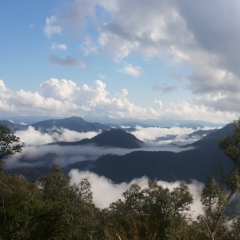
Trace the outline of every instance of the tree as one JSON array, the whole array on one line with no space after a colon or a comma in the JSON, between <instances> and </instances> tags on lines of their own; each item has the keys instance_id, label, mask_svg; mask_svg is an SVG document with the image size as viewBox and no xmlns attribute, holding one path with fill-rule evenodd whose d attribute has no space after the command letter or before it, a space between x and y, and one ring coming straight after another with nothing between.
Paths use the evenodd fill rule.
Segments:
<instances>
[{"instance_id":1,"label":"tree","mask_svg":"<svg viewBox=\"0 0 240 240\"><path fill-rule=\"evenodd\" d=\"M48 174L43 176L36 182L29 182L20 175L3 173L0 182L0 235L0 239L8 239L31 240L29 239L44 240L49 239L53 240L64 239L77 239L81 240L100 239L111 239L105 237L105 230L101 220L103 215L100 210L96 208L92 202L90 184L87 179L82 179L78 185L70 185L69 179L62 173L62 169L56 165Z\"/></svg>"},{"instance_id":2,"label":"tree","mask_svg":"<svg viewBox=\"0 0 240 240\"><path fill-rule=\"evenodd\" d=\"M21 143L19 138L16 136L14 134L11 130L11 129L4 125L0 124L0 172L4 171L3 170L3 158L8 155L12 155L16 153L17 152L21 152L24 145L24 143Z\"/></svg>"},{"instance_id":3,"label":"tree","mask_svg":"<svg viewBox=\"0 0 240 240\"><path fill-rule=\"evenodd\" d=\"M78 185L70 185L69 179L64 175L60 166L54 165L50 173L44 176L40 177L38 183L40 187L42 199L44 203L44 209L37 219L37 237L41 236L41 239L104 239L104 231L102 230L98 215L99 211L92 202L91 185L87 179L82 179ZM37 239L34 235L33 239Z\"/></svg>"},{"instance_id":4,"label":"tree","mask_svg":"<svg viewBox=\"0 0 240 240\"><path fill-rule=\"evenodd\" d=\"M193 199L186 185L182 184L170 191L168 188L164 188L155 181L149 180L147 188L141 188L137 183L133 184L123 193L124 201L120 200L111 204L109 210L111 211L107 214L111 215L109 222L110 227L116 232L116 235L121 237L121 239L135 239L133 240L147 239L151 240L156 239L180 239L183 234L184 230L182 227L186 222L186 214L189 209L189 204L191 204Z\"/></svg>"},{"instance_id":5,"label":"tree","mask_svg":"<svg viewBox=\"0 0 240 240\"><path fill-rule=\"evenodd\" d=\"M205 213L204 220L208 229L211 240L214 240L217 235L221 234L218 232L225 232L219 230L224 227L224 214L227 207L229 203L233 197L240 188L240 119L232 123L234 130L232 136L225 137L220 139L219 146L228 157L233 164L233 167L230 173L229 172L223 182L225 188L221 188L215 179L211 178L209 179L202 192L202 201L204 208Z\"/></svg>"},{"instance_id":6,"label":"tree","mask_svg":"<svg viewBox=\"0 0 240 240\"><path fill-rule=\"evenodd\" d=\"M33 224L34 225L36 217L39 215L43 208L43 203L42 203L39 189L35 183L29 182L21 176L16 174L12 175L3 173L0 178L0 230L0 239L19 239L31 239L31 233Z\"/></svg>"},{"instance_id":7,"label":"tree","mask_svg":"<svg viewBox=\"0 0 240 240\"><path fill-rule=\"evenodd\" d=\"M224 207L226 203L226 199L225 194L223 190L215 179L211 177L212 178L209 178L202 192L201 201L203 205L203 209L205 214L206 215L202 217L202 219L208 230L211 239L213 240L217 234L220 235L220 228L224 229L224 219L225 221L223 214L224 209L222 208Z\"/></svg>"}]
</instances>

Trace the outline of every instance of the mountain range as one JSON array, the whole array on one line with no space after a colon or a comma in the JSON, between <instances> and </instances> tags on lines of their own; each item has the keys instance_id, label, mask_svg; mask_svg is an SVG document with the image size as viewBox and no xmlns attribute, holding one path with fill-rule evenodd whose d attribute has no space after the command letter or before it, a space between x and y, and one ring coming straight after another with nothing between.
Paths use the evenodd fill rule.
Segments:
<instances>
[{"instance_id":1,"label":"mountain range","mask_svg":"<svg viewBox=\"0 0 240 240\"><path fill-rule=\"evenodd\" d=\"M218 142L220 138L232 134L233 130L232 125L228 125L220 129L212 131L206 131L198 130L194 133L205 137L187 146L192 149L179 152L161 151L149 151L141 149L143 143L130 133L120 129L112 129L107 125L96 123L90 123L78 117L72 117L63 119L53 119L41 121L34 124L24 126L6 121L0 121L0 123L7 125L14 130L24 130L31 126L43 132L58 131L62 128L66 128L73 131L83 132L92 131L103 131L99 134L91 139L85 139L75 142L62 142L54 143L60 146L70 146L74 147L92 145L109 148L113 147L129 149L133 149L133 151L124 155L108 154L103 155L94 160L80 160L64 167L64 171L67 175L71 169L77 169L81 171L91 171L108 178L117 183L124 182L128 182L138 177L146 176L155 179L169 181L183 180L188 182L194 179L202 182L206 181L208 176L213 175L220 179L224 176L225 172L229 171L232 166L229 160L218 147ZM39 166L35 164L35 168L42 172L46 170L50 163L54 162L54 158L56 158L56 154L49 151L43 158L35 159L25 159L24 156L19 160L21 163L36 162L42 162ZM15 168L15 172L23 170L23 168ZM174 135L169 135L169 139L174 138Z\"/></svg>"},{"instance_id":2,"label":"mountain range","mask_svg":"<svg viewBox=\"0 0 240 240\"><path fill-rule=\"evenodd\" d=\"M88 170L94 172L99 175L106 177L117 183L125 182L129 182L135 178L139 178L143 176L146 176L152 179L162 180L171 182L172 181L182 180L188 182L194 179L204 183L209 176L214 176L219 180L224 177L227 172L231 170L232 164L230 161L219 148L218 145L219 139L232 134L233 130L232 125L228 125L223 128L210 133L198 141L188 146L193 148L192 149L176 153L168 151L136 151L123 155L124 156L111 154L102 156L94 161L82 161L66 166L64 170L66 173L73 169L78 169L82 171Z\"/></svg>"},{"instance_id":3,"label":"mountain range","mask_svg":"<svg viewBox=\"0 0 240 240\"><path fill-rule=\"evenodd\" d=\"M19 124L15 124L10 121L4 120L0 121L0 123L9 127L14 131L19 130L25 130L30 126L34 127L35 129L45 133L47 132L51 132L55 131L58 132L62 129L60 128L65 128L72 131L80 132L99 131L103 131L108 129L111 128L107 125L96 122L89 122L80 117L68 117L70 118L58 119L52 119L40 121L32 124L24 125Z\"/></svg>"}]
</instances>

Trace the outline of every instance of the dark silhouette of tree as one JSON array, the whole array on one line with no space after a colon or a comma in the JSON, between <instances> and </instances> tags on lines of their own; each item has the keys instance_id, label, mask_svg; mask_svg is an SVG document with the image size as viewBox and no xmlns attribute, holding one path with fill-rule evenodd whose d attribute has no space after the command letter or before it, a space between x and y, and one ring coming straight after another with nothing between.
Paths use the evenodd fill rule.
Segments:
<instances>
[{"instance_id":1,"label":"dark silhouette of tree","mask_svg":"<svg viewBox=\"0 0 240 240\"><path fill-rule=\"evenodd\" d=\"M4 125L0 124L0 169L1 173L3 170L3 158L8 155L12 155L16 153L17 152L21 152L24 145L25 144L21 143L19 138L15 136L11 129Z\"/></svg>"},{"instance_id":2,"label":"dark silhouette of tree","mask_svg":"<svg viewBox=\"0 0 240 240\"><path fill-rule=\"evenodd\" d=\"M177 236L183 236L183 229L182 227L185 223L186 215L193 200L191 195L186 185L182 184L170 191L168 188L164 188L155 181L149 181L147 187L142 189L137 183L131 185L128 190L123 193L124 201L120 200L111 204L108 213L109 219L109 224L117 236L120 236L121 239L172 239L177 239Z\"/></svg>"},{"instance_id":3,"label":"dark silhouette of tree","mask_svg":"<svg viewBox=\"0 0 240 240\"><path fill-rule=\"evenodd\" d=\"M233 135L225 137L220 139L219 146L228 157L233 164L233 168L223 181L224 186L222 188L217 182L214 178L210 178L204 188L202 194L202 201L204 209L205 215L203 218L209 233L211 240L218 239L225 230L224 228L226 225L225 211L231 200L236 193L240 188L240 119L232 123L234 130Z\"/></svg>"}]
</instances>

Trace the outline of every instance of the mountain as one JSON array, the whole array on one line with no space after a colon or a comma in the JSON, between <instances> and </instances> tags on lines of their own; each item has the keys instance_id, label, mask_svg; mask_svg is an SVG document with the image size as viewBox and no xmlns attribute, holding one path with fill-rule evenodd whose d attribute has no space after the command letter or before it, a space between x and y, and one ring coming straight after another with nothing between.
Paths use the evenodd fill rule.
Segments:
<instances>
[{"instance_id":1,"label":"mountain","mask_svg":"<svg viewBox=\"0 0 240 240\"><path fill-rule=\"evenodd\" d=\"M90 139L84 139L80 141L72 142L62 142L52 143L63 146L77 145L94 144L98 146L110 147L127 148L129 149L134 148L139 148L144 144L141 141L131 134L121 129L111 129L105 131Z\"/></svg>"},{"instance_id":2,"label":"mountain","mask_svg":"<svg viewBox=\"0 0 240 240\"><path fill-rule=\"evenodd\" d=\"M223 176L233 167L231 162L218 147L219 138L232 134L233 129L231 125L227 125L226 127L211 133L202 139L191 145L193 149L176 153L172 152L162 151L151 152L145 151L135 151L125 155L121 156L111 154L103 156L94 161L89 161L77 162L64 168L66 173L73 169L78 169L82 171L88 170L94 172L99 175L106 177L117 183L125 182L129 182L135 178L139 178L145 176L155 179L167 181L173 181L182 180L188 182L192 179L195 179L202 182L206 181L208 176L215 176L220 181Z\"/></svg>"},{"instance_id":3,"label":"mountain","mask_svg":"<svg viewBox=\"0 0 240 240\"><path fill-rule=\"evenodd\" d=\"M211 133L215 131L217 131L217 129L212 129L208 130L199 130L195 131L187 136L190 138L197 137L204 137Z\"/></svg>"},{"instance_id":4,"label":"mountain","mask_svg":"<svg viewBox=\"0 0 240 240\"><path fill-rule=\"evenodd\" d=\"M43 132L47 132L51 129L56 129L65 128L74 131L80 132L97 131L101 130L102 131L109 129L109 126L95 122L93 123L85 121L83 118L79 117L69 117L71 118L57 119L53 119L41 121L30 125L34 127L34 128Z\"/></svg>"},{"instance_id":5,"label":"mountain","mask_svg":"<svg viewBox=\"0 0 240 240\"><path fill-rule=\"evenodd\" d=\"M217 149L219 149L218 146L219 140L224 137L232 135L234 131L234 128L232 124L229 124L224 127L220 129L216 130L215 130L211 132L207 135L205 136L201 139L191 144L190 146L206 149L207 148L211 148L213 152L214 151Z\"/></svg>"},{"instance_id":6,"label":"mountain","mask_svg":"<svg viewBox=\"0 0 240 240\"><path fill-rule=\"evenodd\" d=\"M88 122L83 119L84 118L78 117L68 117L70 118L58 119L53 119L40 121L32 124L27 125L15 124L10 121L4 120L0 120L0 124L6 125L7 126L14 131L21 130L25 130L30 126L34 127L35 129L40 131L43 132L49 132L56 131L58 132L60 128L65 128L74 131L80 132L97 131L103 131L109 129L109 125L102 124L95 122Z\"/></svg>"},{"instance_id":7,"label":"mountain","mask_svg":"<svg viewBox=\"0 0 240 240\"><path fill-rule=\"evenodd\" d=\"M70 143L62 142L54 144L65 145L79 145L94 144L98 146L130 148L134 148L134 152L129 153L121 156L112 154L103 155L97 158L81 158L81 155L77 155L74 161L67 159L63 159L68 165L68 160L76 163L64 167L64 171L67 175L71 169L78 169L82 171L91 171L108 178L115 182L119 182L130 181L135 178L146 176L155 179L169 181L183 180L188 182L192 179L204 182L208 176L213 175L220 180L223 174L232 168L231 162L218 147L219 138L233 134L233 125L228 125L220 129L216 130L209 133L200 140L190 145L193 149L176 153L168 151L143 151L143 149L136 150L135 148L140 148L144 144L131 134L119 129L113 129L105 131L91 139L85 139L81 141ZM46 158L39 157L35 159L25 159L22 156L21 164L27 164L34 160L34 167L42 166L50 167L55 160L59 156L57 152L57 156L49 154ZM58 120L48 120L41 125L46 129L49 127L67 127L67 125L60 125ZM75 122L86 123L82 118L74 118L63 119L60 122ZM72 152L74 148L70 148ZM206 134L202 132L200 134Z\"/></svg>"},{"instance_id":8,"label":"mountain","mask_svg":"<svg viewBox=\"0 0 240 240\"><path fill-rule=\"evenodd\" d=\"M8 127L13 131L22 130L26 130L27 128L27 126L25 125L17 124L10 122L12 121L4 120L0 120L0 124L4 125Z\"/></svg>"},{"instance_id":9,"label":"mountain","mask_svg":"<svg viewBox=\"0 0 240 240\"><path fill-rule=\"evenodd\" d=\"M204 121L186 120L168 119L150 119L142 121L144 123L151 126L164 127L171 127L176 126L181 127L194 128L192 129L202 128L203 126L212 127L219 127L219 126L223 127L225 125L221 123L212 123Z\"/></svg>"}]
</instances>

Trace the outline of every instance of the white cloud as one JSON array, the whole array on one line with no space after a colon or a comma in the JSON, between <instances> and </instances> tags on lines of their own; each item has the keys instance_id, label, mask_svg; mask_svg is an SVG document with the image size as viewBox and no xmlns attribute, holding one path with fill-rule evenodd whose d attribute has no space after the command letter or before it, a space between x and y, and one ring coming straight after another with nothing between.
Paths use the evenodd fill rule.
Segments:
<instances>
[{"instance_id":1,"label":"white cloud","mask_svg":"<svg viewBox=\"0 0 240 240\"><path fill-rule=\"evenodd\" d=\"M26 130L20 130L15 133L16 136L20 138L22 142L23 142L27 145L40 145L49 143L53 142L53 137L46 133L42 133L36 130L32 127L31 126Z\"/></svg>"},{"instance_id":2,"label":"white cloud","mask_svg":"<svg viewBox=\"0 0 240 240\"><path fill-rule=\"evenodd\" d=\"M146 127L137 126L136 129L136 131L130 133L132 134L140 140L145 142L152 141L156 141L157 139L157 138L169 136L169 135L176 136L175 138L174 136L174 140L179 140L183 137L194 132L195 130L191 128L189 128L183 127L185 128L179 127L164 128L158 127Z\"/></svg>"},{"instance_id":3,"label":"white cloud","mask_svg":"<svg viewBox=\"0 0 240 240\"><path fill-rule=\"evenodd\" d=\"M148 178L144 177L132 181L129 183L124 182L119 184L115 184L108 179L102 176L98 176L97 174L90 172L80 172L77 170L72 170L69 175L70 175L70 180L71 184L78 184L82 178L88 178L91 184L93 195L93 201L97 207L101 208L105 208L109 207L110 203L117 201L119 199L123 199L122 193L128 189L131 184L137 183L143 188L147 187ZM198 214L203 214L201 200L200 202L202 187L203 189L203 184L193 180L190 184L187 184L191 193L193 194L194 202L191 206L191 210L190 213L195 220ZM172 182L170 183L162 181L158 181L158 185L159 184L170 189L171 190L176 187L179 186L180 182Z\"/></svg>"},{"instance_id":4,"label":"white cloud","mask_svg":"<svg viewBox=\"0 0 240 240\"><path fill-rule=\"evenodd\" d=\"M0 92L6 92L6 87L3 80L0 80Z\"/></svg>"},{"instance_id":5,"label":"white cloud","mask_svg":"<svg viewBox=\"0 0 240 240\"><path fill-rule=\"evenodd\" d=\"M57 24L57 18L54 16L50 16L52 17L47 17L46 20L46 24L44 28L44 31L47 36L50 37L54 34L60 34L61 32L61 26L55 24Z\"/></svg>"},{"instance_id":6,"label":"white cloud","mask_svg":"<svg viewBox=\"0 0 240 240\"><path fill-rule=\"evenodd\" d=\"M110 33L106 33L102 32L99 37L98 42L99 46L102 48L113 57L116 62L118 62L129 55L132 51L138 47L139 43L135 41L133 42L120 38L120 37Z\"/></svg>"},{"instance_id":7,"label":"white cloud","mask_svg":"<svg viewBox=\"0 0 240 240\"><path fill-rule=\"evenodd\" d=\"M52 97L59 100L62 99L69 99L69 100L76 94L75 91L79 91L79 89L76 84L76 83L70 80L63 79L59 80L55 78L52 78L40 84L41 90L42 93L44 97Z\"/></svg>"},{"instance_id":8,"label":"white cloud","mask_svg":"<svg viewBox=\"0 0 240 240\"><path fill-rule=\"evenodd\" d=\"M63 50L67 50L67 46L65 44L53 43L52 42L51 49L58 49Z\"/></svg>"},{"instance_id":9,"label":"white cloud","mask_svg":"<svg viewBox=\"0 0 240 240\"><path fill-rule=\"evenodd\" d=\"M182 101L175 103L166 104L159 99L154 103L158 106L148 108L142 107L135 104L128 99L129 93L127 89L123 89L118 93L111 93L113 97L110 97L106 84L98 79L92 86L85 84L78 86L74 81L63 79L60 80L52 78L40 84L40 90L35 92L27 91L21 89L15 92L8 89L2 80L0 84L1 89L0 94L1 98L0 103L0 113L3 115L41 115L57 117L74 116L88 117L92 119L96 118L129 119L153 119L160 118L164 119L203 120L213 122L221 122L226 123L238 118L237 112L217 111L198 102L193 103L186 101ZM216 103L222 99L224 99L221 93L215 100Z\"/></svg>"},{"instance_id":10,"label":"white cloud","mask_svg":"<svg viewBox=\"0 0 240 240\"><path fill-rule=\"evenodd\" d=\"M119 99L121 99L125 98L128 94L128 90L126 89L121 89L123 90L119 93L115 94L115 97Z\"/></svg>"},{"instance_id":11,"label":"white cloud","mask_svg":"<svg viewBox=\"0 0 240 240\"><path fill-rule=\"evenodd\" d=\"M27 145L39 145L51 143L61 141L70 142L79 141L86 138L91 138L100 133L98 132L91 132L93 131L87 132L78 132L63 128L57 129L59 128L49 129L48 128L49 133L43 133L35 129L31 126L29 126L27 130L20 130L16 131L15 135L20 138L22 142L23 142Z\"/></svg>"},{"instance_id":12,"label":"white cloud","mask_svg":"<svg viewBox=\"0 0 240 240\"><path fill-rule=\"evenodd\" d=\"M137 66L135 67L130 64L127 64L122 70L122 72L128 75L135 77L137 77L141 75L141 67Z\"/></svg>"}]
</instances>

